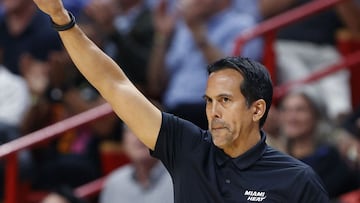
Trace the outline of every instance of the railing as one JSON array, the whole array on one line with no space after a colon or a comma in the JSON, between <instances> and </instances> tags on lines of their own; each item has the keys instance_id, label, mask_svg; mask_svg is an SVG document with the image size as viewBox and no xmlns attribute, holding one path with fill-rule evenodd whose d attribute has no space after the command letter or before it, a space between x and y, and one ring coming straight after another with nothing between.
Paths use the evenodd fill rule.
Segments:
<instances>
[{"instance_id":1,"label":"railing","mask_svg":"<svg viewBox=\"0 0 360 203\"><path fill-rule=\"evenodd\" d=\"M273 48L273 44L275 40L277 30L278 30L290 24L301 20L333 7L338 4L347 0L319 0L315 1L312 1L308 3L290 10L264 21L243 33L237 39L235 47L233 51L233 55L240 55L244 44L250 40L263 35L265 42L263 64L268 68L275 85L276 83L276 57ZM359 63L358 53L348 54L340 62L322 70L313 74L308 78L304 78L284 84L282 84L276 87L274 93L274 100L276 100L283 95L292 87L298 85L311 82L343 69L350 68L348 70L356 68ZM353 105L360 103L360 99L353 98ZM360 72L357 70L352 73ZM359 96L357 94L352 96Z\"/></svg>"},{"instance_id":2,"label":"railing","mask_svg":"<svg viewBox=\"0 0 360 203\"><path fill-rule=\"evenodd\" d=\"M343 69L350 68L357 68L357 66L353 66L359 64L360 64L360 51L357 51L347 56L342 58L339 62L323 69L319 71L313 73L309 76L298 80L293 80L275 87L274 90L274 99L277 99L283 96L287 91L296 86L297 86L310 83L323 78L327 76Z\"/></svg>"},{"instance_id":3,"label":"railing","mask_svg":"<svg viewBox=\"0 0 360 203\"><path fill-rule=\"evenodd\" d=\"M277 30L286 26L290 24L301 20L316 14L332 7L339 3L346 1L347 0L316 0L295 8L291 9L264 21L243 33L239 37L236 42L233 52L233 55L240 55L242 51L244 44L250 40L263 35L265 42L263 64L268 68L273 80L276 81L276 73L275 60L273 48L273 42L276 36Z\"/></svg>"},{"instance_id":4,"label":"railing","mask_svg":"<svg viewBox=\"0 0 360 203\"><path fill-rule=\"evenodd\" d=\"M0 146L0 158L6 158L5 171L5 190L4 203L18 203L19 199L18 190L19 190L18 169L17 152L24 149L32 147L39 143L54 139L67 130L74 128L100 118L111 113L112 111L110 105L106 103L97 107L64 120L39 130L7 143ZM82 195L84 195L84 189L77 192Z\"/></svg>"},{"instance_id":5,"label":"railing","mask_svg":"<svg viewBox=\"0 0 360 203\"><path fill-rule=\"evenodd\" d=\"M33 147L37 144L54 139L61 133L68 130L102 117L111 113L112 110L108 103L102 105L47 127L24 136L18 139L2 145L0 147L0 159L5 158L6 160L5 171L5 196L4 203L18 203L18 189L19 185L18 174L17 152L24 149ZM241 51L242 45L249 40L262 35L271 36L265 38L270 39L274 39L274 31L289 24L300 20L304 18L329 8L345 0L317 0L300 7L293 9L263 22L239 37L234 53L238 55ZM320 72L308 78L293 82L293 85L313 81L339 70L343 67L360 63L360 52L357 52L348 56L338 63L323 72ZM95 194L100 190L104 179L97 180L75 190L76 194L82 197ZM285 84L275 88L276 94L281 95L287 88ZM268 66L272 64L265 64Z\"/></svg>"},{"instance_id":6,"label":"railing","mask_svg":"<svg viewBox=\"0 0 360 203\"><path fill-rule=\"evenodd\" d=\"M316 0L311 2L282 13L269 19L264 21L243 33L238 38L233 52L235 56L236 55L240 55L242 50L243 45L250 40L260 36L275 32L277 30L290 24L311 16L330 8L334 6L339 3L346 1L347 0Z\"/></svg>"}]
</instances>

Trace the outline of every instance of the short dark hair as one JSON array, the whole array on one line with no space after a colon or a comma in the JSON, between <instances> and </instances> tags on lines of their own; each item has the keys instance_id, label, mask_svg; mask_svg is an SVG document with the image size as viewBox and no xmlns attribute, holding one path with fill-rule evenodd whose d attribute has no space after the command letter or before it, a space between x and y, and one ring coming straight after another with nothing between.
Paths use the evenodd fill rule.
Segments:
<instances>
[{"instance_id":1,"label":"short dark hair","mask_svg":"<svg viewBox=\"0 0 360 203\"><path fill-rule=\"evenodd\" d=\"M214 62L208 66L208 73L210 74L217 71L228 68L237 70L244 78L243 82L240 86L240 90L245 98L248 108L255 101L260 99L264 99L266 103L266 108L265 112L263 116L260 120L260 128L264 125L272 102L273 88L272 82L268 71L266 67L260 63L253 60L249 58L241 57L226 57Z\"/></svg>"}]
</instances>

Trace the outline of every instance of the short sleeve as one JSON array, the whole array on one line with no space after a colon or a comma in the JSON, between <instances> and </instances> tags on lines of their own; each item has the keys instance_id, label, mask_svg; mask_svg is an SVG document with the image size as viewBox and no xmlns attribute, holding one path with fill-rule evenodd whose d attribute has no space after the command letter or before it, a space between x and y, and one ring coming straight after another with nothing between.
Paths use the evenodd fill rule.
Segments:
<instances>
[{"instance_id":1,"label":"short sleeve","mask_svg":"<svg viewBox=\"0 0 360 203\"><path fill-rule=\"evenodd\" d=\"M166 113L162 113L162 122L160 130L154 151L150 151L152 156L161 160L171 174L173 173L176 166L180 164L193 155L194 151L205 145L210 145L208 133L190 122L182 119L173 115Z\"/></svg>"}]
</instances>

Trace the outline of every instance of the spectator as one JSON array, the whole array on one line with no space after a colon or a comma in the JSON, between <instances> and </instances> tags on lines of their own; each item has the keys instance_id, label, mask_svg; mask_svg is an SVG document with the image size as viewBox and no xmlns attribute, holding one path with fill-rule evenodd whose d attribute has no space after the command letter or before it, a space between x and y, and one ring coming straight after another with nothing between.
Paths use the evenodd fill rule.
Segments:
<instances>
[{"instance_id":1,"label":"spectator","mask_svg":"<svg viewBox=\"0 0 360 203\"><path fill-rule=\"evenodd\" d=\"M152 42L154 30L152 20L152 12L146 4L146 1L142 0L110 0L108 1L92 1L87 5L85 10L87 15L95 21L97 26L103 31L104 39L105 37L103 46L106 53L110 55L123 69L132 82L145 93L146 93L147 82L146 75L148 63ZM105 10L108 12L97 12L100 10Z\"/></svg>"},{"instance_id":2,"label":"spectator","mask_svg":"<svg viewBox=\"0 0 360 203\"><path fill-rule=\"evenodd\" d=\"M116 203L120 202L125 203L170 203L174 201L171 177L170 176L160 161L150 156L148 149L133 133L129 128L124 125L123 134L122 147L125 153L129 158L131 162L129 165L123 166L111 173L107 179L104 187L101 193L100 199L100 203Z\"/></svg>"},{"instance_id":3,"label":"spectator","mask_svg":"<svg viewBox=\"0 0 360 203\"><path fill-rule=\"evenodd\" d=\"M167 11L165 1L161 2L158 8L155 12L155 36L154 43L149 70L149 80L150 94L154 97L160 98L166 111L173 113L183 118L190 120L202 128L207 129L207 122L204 109L205 104L202 98L205 89L207 76L206 65L225 55L231 55L233 50L235 39L248 28L254 26L256 22L251 16L238 13L231 8L231 0L215 1L217 0L207 0L197 1L193 0L185 1L179 1L178 11L174 14ZM255 40L247 44L243 50L243 55L256 59L261 58L261 41ZM179 20L175 17L180 15Z\"/></svg>"},{"instance_id":4,"label":"spectator","mask_svg":"<svg viewBox=\"0 0 360 203\"><path fill-rule=\"evenodd\" d=\"M29 54L37 60L46 61L50 52L56 50L61 50L62 46L59 38L56 33L51 29L49 19L44 13L37 9L36 5L30 0L2 0L2 4L4 9L4 15L0 16L0 45L3 50L3 65L10 70L10 72L21 75L20 64L21 63L23 54Z\"/></svg>"},{"instance_id":5,"label":"spectator","mask_svg":"<svg viewBox=\"0 0 360 203\"><path fill-rule=\"evenodd\" d=\"M24 76L28 81L29 86L35 99L33 105L26 115L22 124L22 132L26 134L44 127L104 103L104 101L99 95L97 91L84 80L80 73L74 70L74 65L65 51L51 53L47 62L43 62L35 59L29 55L25 55L22 65L27 67L24 72ZM102 140L110 135L116 120L114 114L110 115L77 128L68 130L56 139L32 150L36 168L34 175L33 184L34 188L46 189L63 184L69 185L75 187L84 184L89 181L93 180L101 175L101 165L99 157L99 146ZM84 26L83 22L79 22L89 34L91 30L91 25Z\"/></svg>"},{"instance_id":6,"label":"spectator","mask_svg":"<svg viewBox=\"0 0 360 203\"><path fill-rule=\"evenodd\" d=\"M0 123L10 125L18 128L22 120L24 115L30 106L31 104L31 96L26 82L22 76L16 75L12 73L0 63L0 119Z\"/></svg>"},{"instance_id":7,"label":"spectator","mask_svg":"<svg viewBox=\"0 0 360 203\"><path fill-rule=\"evenodd\" d=\"M321 103L315 99L314 95L310 93L310 90L298 90L290 93L283 98L280 105L280 129L287 140L287 153L297 158L311 166L323 181L326 188L329 194L330 198L335 199L343 194L359 187L359 173L351 169L342 158L336 148L336 147L326 142L326 137L331 132L321 116L325 113L321 109Z\"/></svg>"},{"instance_id":8,"label":"spectator","mask_svg":"<svg viewBox=\"0 0 360 203\"><path fill-rule=\"evenodd\" d=\"M338 147L342 155L349 163L353 168L360 171L360 105L356 110L349 114L345 117L342 123L339 127L337 132L335 134L334 132L336 146Z\"/></svg>"},{"instance_id":9,"label":"spectator","mask_svg":"<svg viewBox=\"0 0 360 203\"><path fill-rule=\"evenodd\" d=\"M275 47L278 66L278 82L282 83L310 76L314 72L319 71L339 61L340 55L335 46L336 38L336 33L341 27L345 27L354 32L360 33L360 6L353 0L348 0L335 5L334 9L330 9L288 26L278 31L278 39ZM323 100L326 108L325 110L331 119L335 121L342 115L351 111L351 96L349 84L349 74L347 70L343 70L320 80L313 84L313 88L317 91L317 95ZM311 0L287 0L292 3L290 9L311 2Z\"/></svg>"},{"instance_id":10,"label":"spectator","mask_svg":"<svg viewBox=\"0 0 360 203\"><path fill-rule=\"evenodd\" d=\"M268 145L280 151L285 152L285 138L280 132L279 110L278 107L273 104L270 109L268 115L267 119L264 125L263 129L267 134L267 136L266 141Z\"/></svg>"},{"instance_id":11,"label":"spectator","mask_svg":"<svg viewBox=\"0 0 360 203\"><path fill-rule=\"evenodd\" d=\"M23 117L31 104L31 97L25 80L21 77L12 73L6 68L1 64L1 49L0 51L0 145L16 139L21 137L20 127ZM20 170L21 180L27 179L28 181L31 176L32 170L32 159L30 154L28 150L21 150L18 157L19 166ZM4 189L4 162L0 160L0 199L2 198Z\"/></svg>"}]
</instances>

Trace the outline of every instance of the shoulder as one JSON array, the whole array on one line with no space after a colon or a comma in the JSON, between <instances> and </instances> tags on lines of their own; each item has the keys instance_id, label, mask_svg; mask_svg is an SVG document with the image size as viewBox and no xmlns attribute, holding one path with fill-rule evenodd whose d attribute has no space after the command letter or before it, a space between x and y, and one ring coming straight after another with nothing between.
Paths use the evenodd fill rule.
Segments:
<instances>
[{"instance_id":1,"label":"shoulder","mask_svg":"<svg viewBox=\"0 0 360 203\"><path fill-rule=\"evenodd\" d=\"M209 148L211 145L211 137L208 131L204 130L192 123L186 120L180 118L171 114L165 113L163 111L161 127L156 144L155 150L151 152L154 157L161 159L167 168L173 168L174 166L175 160L183 159L184 157L188 157L193 156L194 151L210 149Z\"/></svg>"},{"instance_id":2,"label":"shoulder","mask_svg":"<svg viewBox=\"0 0 360 203\"><path fill-rule=\"evenodd\" d=\"M264 163L271 165L271 170L280 177L284 180L287 180L285 184L287 185L289 191L300 198L302 197L313 198L327 198L327 193L321 180L312 167L301 161L293 157L268 147L264 156Z\"/></svg>"},{"instance_id":3,"label":"shoulder","mask_svg":"<svg viewBox=\"0 0 360 203\"><path fill-rule=\"evenodd\" d=\"M274 167L286 167L303 168L307 168L308 166L302 162L295 158L289 155L279 151L269 146L268 145L263 155L262 160L265 163L274 165Z\"/></svg>"},{"instance_id":4,"label":"shoulder","mask_svg":"<svg viewBox=\"0 0 360 203\"><path fill-rule=\"evenodd\" d=\"M183 119L174 115L167 113L163 112L162 115L162 117L161 130L172 131L172 133L179 134L179 133L184 134L184 133L199 134L203 134L205 131L200 128L191 122Z\"/></svg>"},{"instance_id":5,"label":"shoulder","mask_svg":"<svg viewBox=\"0 0 360 203\"><path fill-rule=\"evenodd\" d=\"M304 177L310 178L310 180L315 174L311 167L303 162L295 158L284 153L274 149L268 146L263 156L259 162L259 166L268 170L273 171L273 173L279 173L284 178L288 178L288 180L297 181L297 179L300 179L305 180Z\"/></svg>"}]
</instances>

